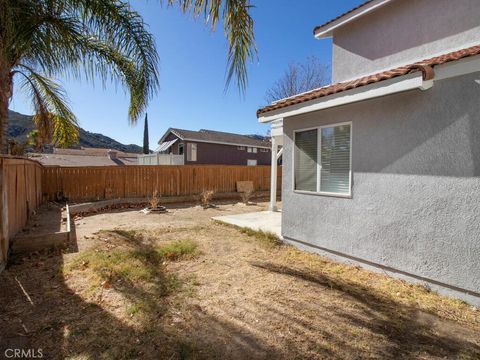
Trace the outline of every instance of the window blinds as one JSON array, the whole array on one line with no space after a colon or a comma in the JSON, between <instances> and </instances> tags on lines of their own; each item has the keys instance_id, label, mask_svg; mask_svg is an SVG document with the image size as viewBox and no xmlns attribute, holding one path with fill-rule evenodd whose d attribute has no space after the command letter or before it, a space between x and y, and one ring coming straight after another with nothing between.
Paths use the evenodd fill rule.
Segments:
<instances>
[{"instance_id":1,"label":"window blinds","mask_svg":"<svg viewBox=\"0 0 480 360\"><path fill-rule=\"evenodd\" d=\"M295 133L295 158L294 160L295 164L295 190L313 191L317 191L317 163L318 133L317 128L313 130L311 130Z\"/></svg>"},{"instance_id":2,"label":"window blinds","mask_svg":"<svg viewBox=\"0 0 480 360\"><path fill-rule=\"evenodd\" d=\"M317 129L295 132L295 153L294 164L295 190L299 190L331 194L350 195L351 163L351 124L336 125L338 126L321 127Z\"/></svg>"},{"instance_id":3,"label":"window blinds","mask_svg":"<svg viewBox=\"0 0 480 360\"><path fill-rule=\"evenodd\" d=\"M320 151L321 155L320 192L340 194L350 194L350 140L350 124L323 128L321 130L321 147Z\"/></svg>"}]
</instances>

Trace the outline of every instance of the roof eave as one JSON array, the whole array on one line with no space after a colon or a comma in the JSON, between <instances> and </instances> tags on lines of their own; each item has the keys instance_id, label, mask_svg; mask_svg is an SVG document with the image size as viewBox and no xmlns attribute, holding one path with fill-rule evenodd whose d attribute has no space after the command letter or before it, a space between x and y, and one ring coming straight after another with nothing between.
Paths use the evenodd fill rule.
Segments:
<instances>
[{"instance_id":1,"label":"roof eave","mask_svg":"<svg viewBox=\"0 0 480 360\"><path fill-rule=\"evenodd\" d=\"M328 38L333 36L333 31L338 28L347 24L363 16L376 10L380 7L394 0L374 0L347 13L323 25L315 27L313 31L314 35L316 39L321 39Z\"/></svg>"},{"instance_id":2,"label":"roof eave","mask_svg":"<svg viewBox=\"0 0 480 360\"><path fill-rule=\"evenodd\" d=\"M259 114L258 119L259 123L268 123L288 117L326 109L389 95L416 89L426 90L433 86L433 80L425 80L422 72L417 72L405 75L348 90L315 99Z\"/></svg>"},{"instance_id":3,"label":"roof eave","mask_svg":"<svg viewBox=\"0 0 480 360\"><path fill-rule=\"evenodd\" d=\"M167 136L171 133L178 137L180 140L184 140L185 139L181 136L171 128L168 128L167 130L162 137L158 142L159 145L164 142Z\"/></svg>"}]
</instances>

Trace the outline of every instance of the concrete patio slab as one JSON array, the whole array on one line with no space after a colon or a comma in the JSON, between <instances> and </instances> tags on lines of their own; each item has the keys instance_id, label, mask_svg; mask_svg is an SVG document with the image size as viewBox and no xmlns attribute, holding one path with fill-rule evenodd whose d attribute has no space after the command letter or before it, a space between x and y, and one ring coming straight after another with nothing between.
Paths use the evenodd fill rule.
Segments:
<instances>
[{"instance_id":1,"label":"concrete patio slab","mask_svg":"<svg viewBox=\"0 0 480 360\"><path fill-rule=\"evenodd\" d=\"M256 212L233 215L220 216L214 217L211 219L218 221L228 224L243 227L249 228L255 230L259 230L276 234L280 238L282 238L281 233L281 212L261 211L263 212Z\"/></svg>"}]
</instances>

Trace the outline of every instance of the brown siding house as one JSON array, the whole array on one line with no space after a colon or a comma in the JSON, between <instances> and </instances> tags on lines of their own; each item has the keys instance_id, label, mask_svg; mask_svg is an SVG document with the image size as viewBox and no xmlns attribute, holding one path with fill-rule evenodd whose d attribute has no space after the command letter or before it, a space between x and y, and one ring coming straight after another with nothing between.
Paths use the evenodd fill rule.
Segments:
<instances>
[{"instance_id":1,"label":"brown siding house","mask_svg":"<svg viewBox=\"0 0 480 360\"><path fill-rule=\"evenodd\" d=\"M270 165L271 161L271 144L267 139L259 136L243 135L236 134L203 129L198 131L193 131L173 128L169 128L159 142L159 146L155 152L184 156L184 164L212 164L235 165Z\"/></svg>"}]
</instances>

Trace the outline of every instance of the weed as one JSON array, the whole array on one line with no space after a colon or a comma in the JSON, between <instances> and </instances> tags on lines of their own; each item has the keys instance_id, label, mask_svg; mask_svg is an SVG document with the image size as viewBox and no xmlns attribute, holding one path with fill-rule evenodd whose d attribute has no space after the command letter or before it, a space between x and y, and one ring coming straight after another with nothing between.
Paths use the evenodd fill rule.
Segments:
<instances>
[{"instance_id":1,"label":"weed","mask_svg":"<svg viewBox=\"0 0 480 360\"><path fill-rule=\"evenodd\" d=\"M118 280L126 282L134 282L138 281L151 282L155 280L161 273L160 265L163 258L157 251L150 249L130 249L118 248L110 251L103 251L96 249L89 250L79 255L66 267L67 271L89 268L95 273L99 281L113 281Z\"/></svg>"},{"instance_id":2,"label":"weed","mask_svg":"<svg viewBox=\"0 0 480 360\"><path fill-rule=\"evenodd\" d=\"M160 203L160 196L157 190L155 190L152 195L152 196L149 201L150 207L152 209L157 209Z\"/></svg>"},{"instance_id":3,"label":"weed","mask_svg":"<svg viewBox=\"0 0 480 360\"><path fill-rule=\"evenodd\" d=\"M189 239L182 240L176 240L172 242L166 244L162 246L158 249L158 253L164 258L169 260L188 259L192 258L199 253L198 249L198 245L196 242Z\"/></svg>"},{"instance_id":4,"label":"weed","mask_svg":"<svg viewBox=\"0 0 480 360\"><path fill-rule=\"evenodd\" d=\"M250 203L250 199L251 199L254 193L254 190L252 189L247 189L247 190L241 193L242 202L246 205L248 205Z\"/></svg>"},{"instance_id":5,"label":"weed","mask_svg":"<svg viewBox=\"0 0 480 360\"><path fill-rule=\"evenodd\" d=\"M135 230L113 229L115 230L101 230L100 233L107 234L111 233L122 236L123 237L127 239L128 241L136 243L142 240L143 236L142 235L139 231Z\"/></svg>"},{"instance_id":6,"label":"weed","mask_svg":"<svg viewBox=\"0 0 480 360\"><path fill-rule=\"evenodd\" d=\"M215 193L213 190L208 190L204 189L200 195L200 200L203 207L204 208L208 208L212 206L212 204L210 203Z\"/></svg>"}]
</instances>

